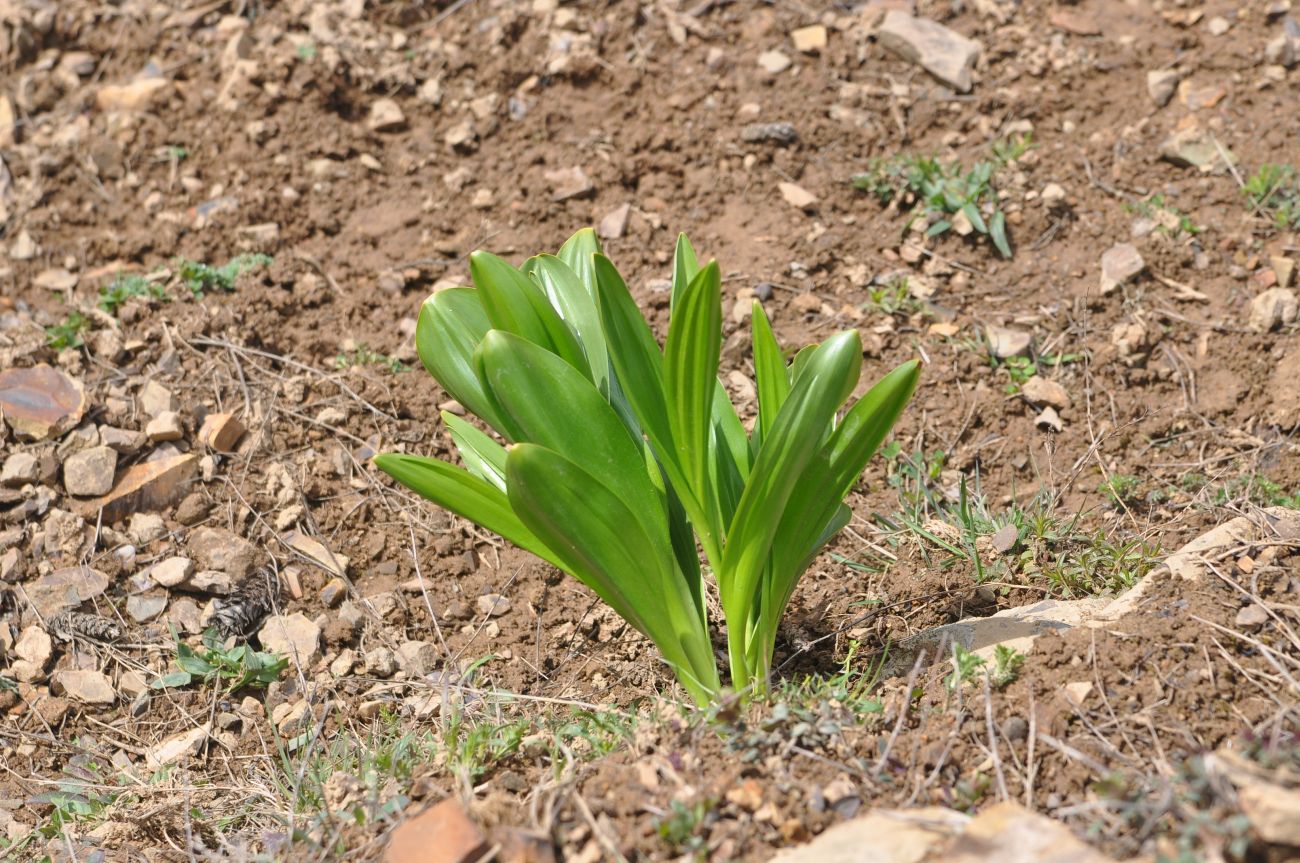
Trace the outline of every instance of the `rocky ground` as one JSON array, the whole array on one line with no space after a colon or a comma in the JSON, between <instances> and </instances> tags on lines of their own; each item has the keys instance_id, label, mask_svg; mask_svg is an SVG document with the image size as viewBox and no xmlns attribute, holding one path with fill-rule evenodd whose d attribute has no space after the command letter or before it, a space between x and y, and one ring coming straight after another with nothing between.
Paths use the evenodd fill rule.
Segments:
<instances>
[{"instance_id":1,"label":"rocky ground","mask_svg":"<svg viewBox=\"0 0 1300 863\"><path fill-rule=\"evenodd\" d=\"M1296 290L1300 194L1295 136L1300 27L1289 0L819 3L293 0L289 2L11 0L0 7L0 847L13 860L349 859L542 860L857 860L984 859L1009 836L1037 838L1027 859L1283 861L1300 854L1300 523L1300 346ZM681 230L724 270L723 379L748 421L755 410L747 314L761 300L784 347L797 348L851 325L863 332L865 380L918 355L926 365L915 400L851 497L855 520L801 582L778 647L779 684L762 704L690 711L647 645L574 581L392 484L369 464L377 451L452 455L437 410L454 407L414 358L414 315L429 292L468 281L467 254L484 247L515 261L557 246L591 224L663 337L672 244Z\"/></svg>"}]
</instances>

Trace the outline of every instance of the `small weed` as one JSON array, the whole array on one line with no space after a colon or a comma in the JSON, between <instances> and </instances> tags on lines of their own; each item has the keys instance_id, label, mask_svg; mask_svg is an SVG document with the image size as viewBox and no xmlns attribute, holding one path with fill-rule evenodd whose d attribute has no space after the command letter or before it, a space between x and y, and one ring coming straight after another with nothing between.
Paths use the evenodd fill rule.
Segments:
<instances>
[{"instance_id":1,"label":"small weed","mask_svg":"<svg viewBox=\"0 0 1300 863\"><path fill-rule=\"evenodd\" d=\"M890 316L899 315L910 315L924 308L921 301L912 296L907 278L897 277L890 280L883 285L870 287L868 300L862 306L863 311L876 311Z\"/></svg>"},{"instance_id":2,"label":"small weed","mask_svg":"<svg viewBox=\"0 0 1300 863\"><path fill-rule=\"evenodd\" d=\"M350 353L345 351L340 352L335 359L335 368L344 369L361 366L380 366L385 367L395 374L409 371L410 367L402 361L384 354L372 350L363 343Z\"/></svg>"},{"instance_id":3,"label":"small weed","mask_svg":"<svg viewBox=\"0 0 1300 863\"><path fill-rule=\"evenodd\" d=\"M1123 205L1126 211L1151 220L1156 223L1155 231L1176 239L1181 235L1194 236L1202 232L1205 227L1195 224L1189 216L1167 202L1162 194L1156 194L1140 201Z\"/></svg>"},{"instance_id":4,"label":"small weed","mask_svg":"<svg viewBox=\"0 0 1300 863\"><path fill-rule=\"evenodd\" d=\"M953 643L953 669L946 681L947 688L951 691L955 691L965 684L972 682L976 679L976 673L986 667L986 660L965 648L961 644Z\"/></svg>"},{"instance_id":5,"label":"small weed","mask_svg":"<svg viewBox=\"0 0 1300 863\"><path fill-rule=\"evenodd\" d=\"M115 315L120 307L132 297L148 297L154 299L163 299L166 295L165 284L151 281L139 275L118 275L111 284L100 289L97 307L106 313Z\"/></svg>"},{"instance_id":6,"label":"small weed","mask_svg":"<svg viewBox=\"0 0 1300 863\"><path fill-rule=\"evenodd\" d=\"M49 347L56 351L83 346L83 333L89 328L91 321L79 311L70 311L62 322L45 328L46 342Z\"/></svg>"},{"instance_id":7,"label":"small weed","mask_svg":"<svg viewBox=\"0 0 1300 863\"><path fill-rule=\"evenodd\" d=\"M296 55L300 60L307 61L313 60L317 55L318 49L314 42L307 41L298 44L296 51Z\"/></svg>"},{"instance_id":8,"label":"small weed","mask_svg":"<svg viewBox=\"0 0 1300 863\"><path fill-rule=\"evenodd\" d=\"M1265 163L1245 183L1242 190L1246 197L1250 208L1271 217L1276 228L1280 230L1300 227L1300 187L1294 166Z\"/></svg>"},{"instance_id":9,"label":"small weed","mask_svg":"<svg viewBox=\"0 0 1300 863\"><path fill-rule=\"evenodd\" d=\"M1083 353L1059 353L1034 356L1016 356L1000 359L989 354L988 359L991 368L1006 370L1009 380L1004 389L1007 395L1014 395L1031 378L1042 373L1047 369L1078 363L1086 357ZM978 349L984 350L981 344Z\"/></svg>"},{"instance_id":10,"label":"small weed","mask_svg":"<svg viewBox=\"0 0 1300 863\"><path fill-rule=\"evenodd\" d=\"M1230 479L1215 492L1214 503L1221 506L1233 501L1245 500L1258 506L1279 506L1300 509L1300 490L1288 493L1280 484L1260 474L1248 474Z\"/></svg>"},{"instance_id":11,"label":"small weed","mask_svg":"<svg viewBox=\"0 0 1300 863\"><path fill-rule=\"evenodd\" d=\"M1115 504L1129 504L1139 501L1140 481L1136 476L1124 474L1115 474L1099 484L1098 491L1102 493Z\"/></svg>"},{"instance_id":12,"label":"small weed","mask_svg":"<svg viewBox=\"0 0 1300 863\"><path fill-rule=\"evenodd\" d=\"M673 799L668 813L657 822L657 832L673 849L675 853L702 856L706 846L706 837L701 834L701 829L707 822L716 804L716 799L704 797L689 803Z\"/></svg>"},{"instance_id":13,"label":"small weed","mask_svg":"<svg viewBox=\"0 0 1300 863\"><path fill-rule=\"evenodd\" d=\"M972 777L958 780L953 789L954 799L952 803L953 808L970 813L975 810L987 794L992 784L991 778L981 771L977 771Z\"/></svg>"},{"instance_id":14,"label":"small weed","mask_svg":"<svg viewBox=\"0 0 1300 863\"><path fill-rule=\"evenodd\" d=\"M35 833L48 839L59 836L78 823L100 820L122 793L113 778L104 776L106 765L92 753L84 752L70 759L63 769L64 778L59 781L55 789L35 796L31 802L53 806L47 821L37 828Z\"/></svg>"},{"instance_id":15,"label":"small weed","mask_svg":"<svg viewBox=\"0 0 1300 863\"><path fill-rule=\"evenodd\" d=\"M1018 679L1022 667L1027 657L1014 649L1003 644L997 644L994 649L994 667L989 678L995 687L1001 689Z\"/></svg>"},{"instance_id":16,"label":"small weed","mask_svg":"<svg viewBox=\"0 0 1300 863\"><path fill-rule=\"evenodd\" d=\"M215 629L209 628L202 636L202 651L196 651L180 640L173 628L172 633L176 650L175 662L179 670L162 676L151 683L151 687L156 689L185 687L196 681L205 685L219 681L225 683L227 691L234 691L246 686L264 687L276 680L287 665L287 660L274 654L255 651L245 643L226 649Z\"/></svg>"},{"instance_id":17,"label":"small weed","mask_svg":"<svg viewBox=\"0 0 1300 863\"><path fill-rule=\"evenodd\" d=\"M908 227L918 219L925 219L927 236L940 235L954 228L956 217L960 214L976 232L989 237L1003 257L1010 258L1012 253L1007 235L1005 214L1000 208L995 179L998 171L1022 156L1032 147L1031 137L1027 135L993 144L991 159L981 160L967 171L958 163L945 163L934 157L899 156L873 160L866 171L852 179L855 186L873 195L884 205L896 202L909 209Z\"/></svg>"},{"instance_id":18,"label":"small weed","mask_svg":"<svg viewBox=\"0 0 1300 863\"><path fill-rule=\"evenodd\" d=\"M810 675L797 679L786 679L779 682L768 697L769 704L784 705L786 710L808 721L821 705L832 702L845 707L857 722L884 711L882 702L871 695L875 688L883 662L863 670L853 669L861 645L854 639L849 645L839 673L828 677L821 675Z\"/></svg>"},{"instance_id":19,"label":"small weed","mask_svg":"<svg viewBox=\"0 0 1300 863\"><path fill-rule=\"evenodd\" d=\"M206 291L215 290L230 292L234 290L237 278L243 274L259 267L268 265L273 262L269 256L262 254L246 254L237 256L221 267L214 267L208 264L181 259L177 263L177 270L182 283L190 292L195 299L202 299Z\"/></svg>"}]
</instances>

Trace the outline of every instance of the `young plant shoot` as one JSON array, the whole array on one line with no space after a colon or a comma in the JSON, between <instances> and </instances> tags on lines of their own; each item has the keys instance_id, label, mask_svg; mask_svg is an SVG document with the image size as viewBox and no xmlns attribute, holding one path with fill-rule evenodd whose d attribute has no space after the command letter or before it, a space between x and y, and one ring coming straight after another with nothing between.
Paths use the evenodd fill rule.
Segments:
<instances>
[{"instance_id":1,"label":"young plant shoot","mask_svg":"<svg viewBox=\"0 0 1300 863\"><path fill-rule=\"evenodd\" d=\"M685 235L676 244L667 344L661 349L622 278L588 229L573 236L555 256L539 254L519 269L482 250L471 255L472 288L443 289L423 302L416 335L419 357L441 386L496 433L499 439L453 414L442 414L465 467L422 456L393 453L377 456L375 464L411 490L499 535L577 578L658 647L691 697L702 706L719 697L721 682L711 643L702 572L712 572L725 618L732 687L741 692L762 691L769 679L778 626L800 576L851 515L843 500L909 400L920 372L916 360L895 368L841 415L858 381L863 354L857 331L844 331L785 360L761 305L754 303L752 333L759 415L749 436L718 378L722 334L721 277L716 261L701 267Z\"/></svg>"}]
</instances>

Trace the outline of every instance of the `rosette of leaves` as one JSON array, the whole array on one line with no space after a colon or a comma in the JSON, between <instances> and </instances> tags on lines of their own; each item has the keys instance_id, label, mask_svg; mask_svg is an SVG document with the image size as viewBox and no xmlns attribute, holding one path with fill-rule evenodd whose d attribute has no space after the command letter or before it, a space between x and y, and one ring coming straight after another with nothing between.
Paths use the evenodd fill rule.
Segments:
<instances>
[{"instance_id":1,"label":"rosette of leaves","mask_svg":"<svg viewBox=\"0 0 1300 863\"><path fill-rule=\"evenodd\" d=\"M391 453L375 457L378 467L418 494L488 529L577 578L656 645L694 701L706 705L722 691L706 612L704 570L711 572L725 617L731 685L741 693L763 689L770 674L777 628L801 574L850 517L844 498L912 395L920 368L915 360L897 367L842 413L858 381L863 355L857 331L841 332L786 359L759 303L751 324L759 410L749 435L718 378L722 331L721 276L716 261L702 266L685 235L676 244L667 342L660 347L622 278L588 228L573 236L556 255L533 256L520 269L482 250L469 259L473 286L441 290L424 301L415 335L420 359L440 384L491 431L446 412L442 416L465 466L418 455Z\"/></svg>"}]
</instances>

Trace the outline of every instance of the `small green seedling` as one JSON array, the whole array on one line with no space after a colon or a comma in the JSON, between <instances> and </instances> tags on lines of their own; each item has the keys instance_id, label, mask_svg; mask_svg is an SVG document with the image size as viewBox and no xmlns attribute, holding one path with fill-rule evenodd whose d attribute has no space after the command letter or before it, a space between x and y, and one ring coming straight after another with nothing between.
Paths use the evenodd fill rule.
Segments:
<instances>
[{"instance_id":1,"label":"small green seedling","mask_svg":"<svg viewBox=\"0 0 1300 863\"><path fill-rule=\"evenodd\" d=\"M166 295L166 285L135 274L117 276L112 283L99 290L98 308L108 314L115 315L120 307L130 299L136 297L146 297L154 299L164 299Z\"/></svg>"},{"instance_id":2,"label":"small green seedling","mask_svg":"<svg viewBox=\"0 0 1300 863\"><path fill-rule=\"evenodd\" d=\"M1281 230L1300 227L1300 189L1295 168L1289 165L1264 164L1245 183L1242 189L1250 208L1272 218L1277 229Z\"/></svg>"},{"instance_id":3,"label":"small green seedling","mask_svg":"<svg viewBox=\"0 0 1300 863\"><path fill-rule=\"evenodd\" d=\"M46 345L55 350L80 347L83 343L83 333L90 327L90 320L84 315L77 311L72 311L59 323L45 328Z\"/></svg>"},{"instance_id":4,"label":"small green seedling","mask_svg":"<svg viewBox=\"0 0 1300 863\"><path fill-rule=\"evenodd\" d=\"M670 805L670 811L656 823L659 836L669 844L677 854L698 854L703 852L706 840L701 831L717 803L713 798L700 798L690 803L674 799Z\"/></svg>"},{"instance_id":5,"label":"small green seedling","mask_svg":"<svg viewBox=\"0 0 1300 863\"><path fill-rule=\"evenodd\" d=\"M898 203L909 211L908 228L918 220L925 220L927 236L937 236L955 228L957 216L962 217L974 231L989 238L1004 258L1011 258L1012 252L1007 233L1005 212L1001 209L995 178L1000 170L1024 155L1032 146L1031 137L1026 135L992 145L992 158L979 161L968 171L956 162L945 163L934 157L899 156L872 160L867 171L853 178L854 186L874 195L883 204Z\"/></svg>"},{"instance_id":6,"label":"small green seedling","mask_svg":"<svg viewBox=\"0 0 1300 863\"><path fill-rule=\"evenodd\" d=\"M350 352L342 351L335 357L335 366L338 370L361 366L382 366L387 368L395 374L409 371L410 367L400 360L370 349L366 344L362 343Z\"/></svg>"},{"instance_id":7,"label":"small green seedling","mask_svg":"<svg viewBox=\"0 0 1300 863\"><path fill-rule=\"evenodd\" d=\"M621 277L588 228L572 237L557 254L533 257L519 269L484 251L470 256L474 288L442 289L424 302L415 338L420 359L448 393L499 435L499 440L452 413L442 414L466 468L422 456L392 453L376 457L376 465L415 492L510 540L588 585L625 620L655 643L695 702L704 706L719 697L722 685L713 652L699 548L716 582L726 623L732 687L745 694L766 688L780 620L802 574L852 515L842 502L910 399L919 375L919 362L908 362L893 370L843 413L861 372L862 346L856 330L839 333L786 359L760 303L753 306L752 333L759 416L748 435L718 377L722 342L721 270L715 261L701 267L686 236L680 236L675 254L666 346L660 347Z\"/></svg>"},{"instance_id":8,"label":"small green seedling","mask_svg":"<svg viewBox=\"0 0 1300 863\"><path fill-rule=\"evenodd\" d=\"M965 684L972 682L976 679L976 674L986 666L986 660L959 644L954 643L952 660L953 668L947 679L947 688L951 691L955 691Z\"/></svg>"},{"instance_id":9,"label":"small green seedling","mask_svg":"<svg viewBox=\"0 0 1300 863\"><path fill-rule=\"evenodd\" d=\"M1204 231L1204 226L1198 225L1185 213L1167 202L1163 194L1155 194L1137 202L1123 204L1125 210L1151 220L1155 223L1155 232L1177 239L1180 235L1194 236Z\"/></svg>"},{"instance_id":10,"label":"small green seedling","mask_svg":"<svg viewBox=\"0 0 1300 863\"><path fill-rule=\"evenodd\" d=\"M152 682L151 687L157 689L185 687L195 682L205 685L221 682L229 692L246 686L265 687L276 680L287 665L287 660L274 654L256 651L245 643L229 648L225 647L218 633L211 627L202 636L202 651L196 651L180 640L173 627L172 632L176 650L175 664L179 670L162 676Z\"/></svg>"},{"instance_id":11,"label":"small green seedling","mask_svg":"<svg viewBox=\"0 0 1300 863\"><path fill-rule=\"evenodd\" d=\"M1014 649L1003 644L997 644L994 649L994 667L990 675L990 679L994 687L1001 689L1013 682L1018 678L1026 657Z\"/></svg>"},{"instance_id":12,"label":"small green seedling","mask_svg":"<svg viewBox=\"0 0 1300 863\"><path fill-rule=\"evenodd\" d=\"M177 263L177 270L183 284L191 293L195 299L202 299L206 291L217 290L228 292L235 290L235 282L240 275L262 266L272 264L272 258L263 254L245 254L234 257L225 266L215 267L208 264L181 259Z\"/></svg>"}]
</instances>

